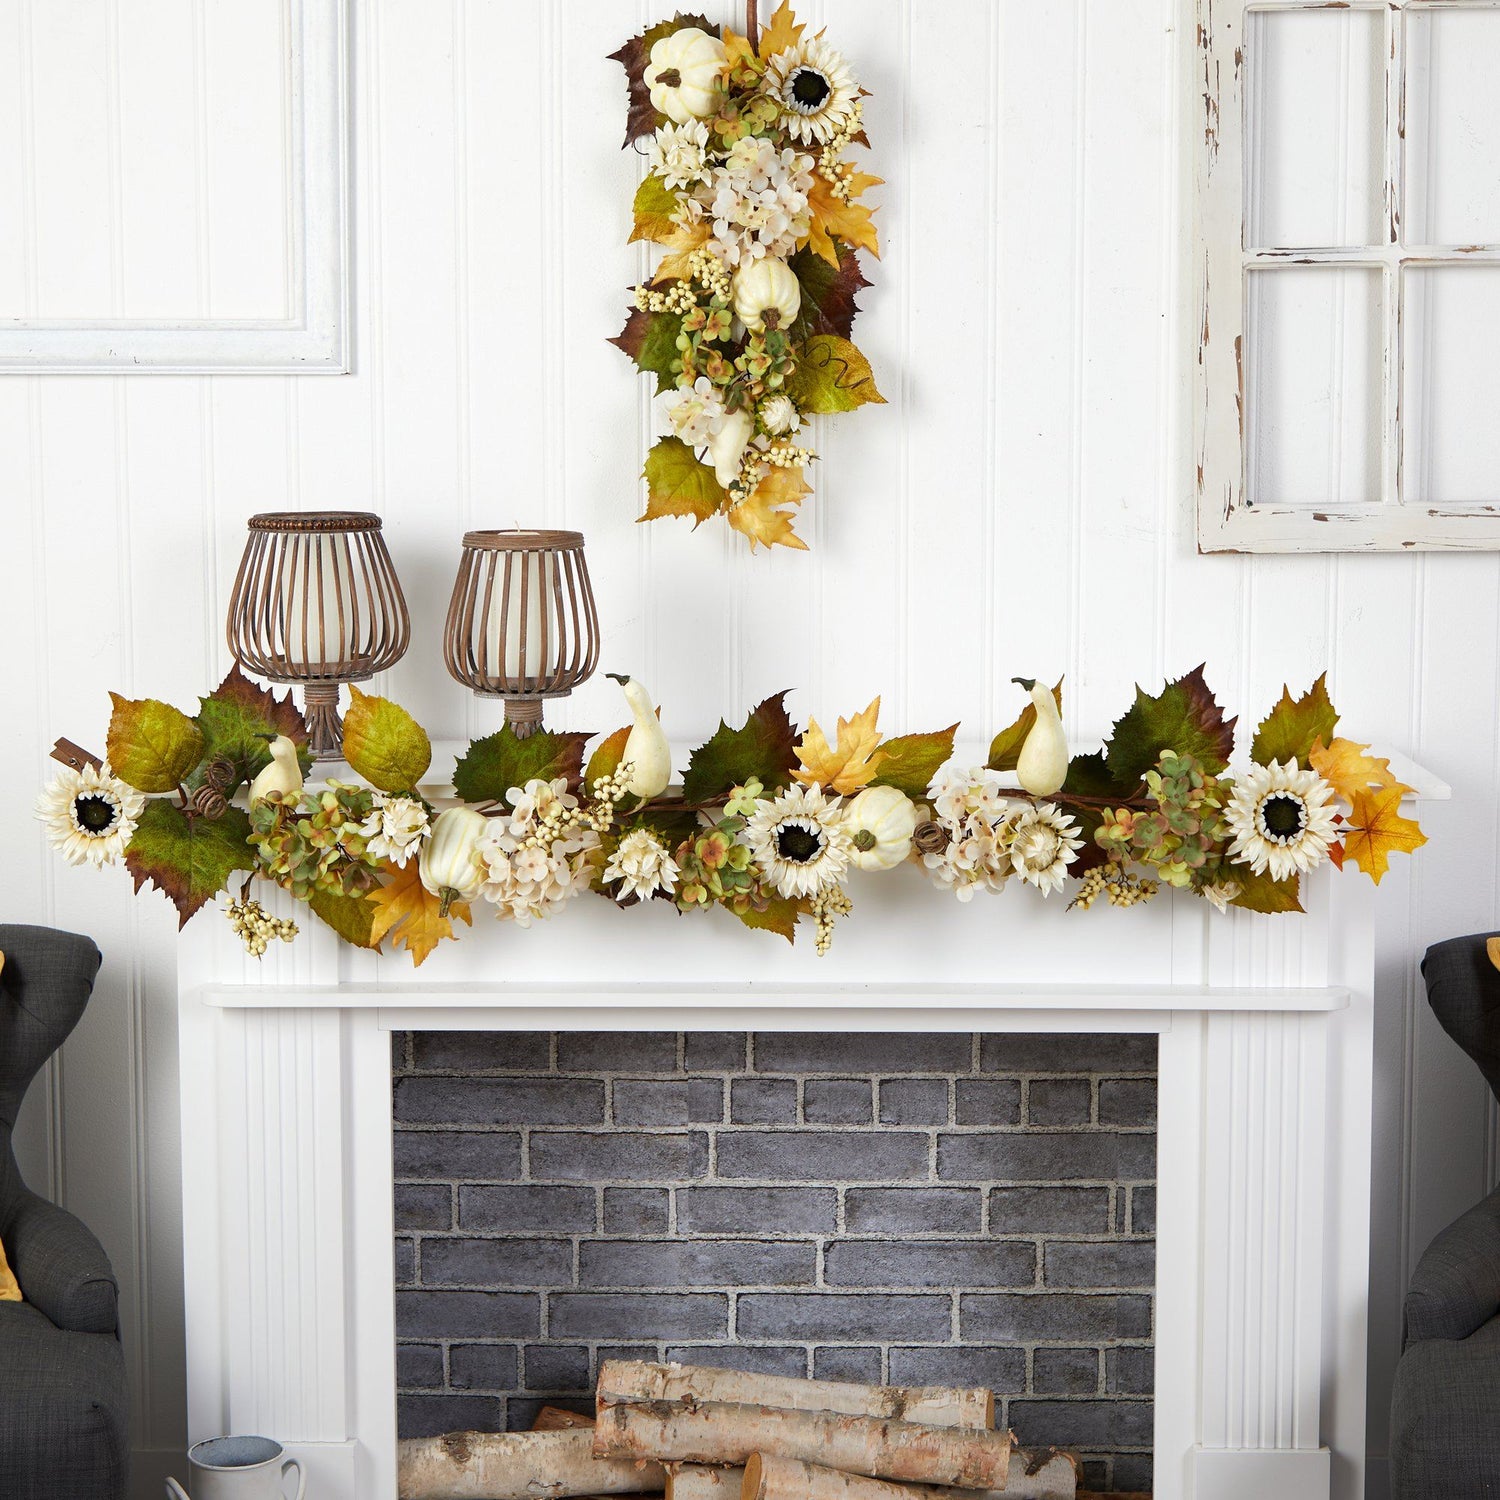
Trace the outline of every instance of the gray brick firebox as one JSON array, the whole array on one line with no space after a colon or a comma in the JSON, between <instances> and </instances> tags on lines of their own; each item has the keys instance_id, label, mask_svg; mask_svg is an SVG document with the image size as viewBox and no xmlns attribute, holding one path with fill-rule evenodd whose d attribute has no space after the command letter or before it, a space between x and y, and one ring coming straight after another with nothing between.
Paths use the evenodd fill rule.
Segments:
<instances>
[{"instance_id":1,"label":"gray brick firebox","mask_svg":"<svg viewBox=\"0 0 1500 1500\"><path fill-rule=\"evenodd\" d=\"M400 1033L394 1043L397 1317L401 1436L526 1428L542 1403L586 1409L599 1359L615 1356L670 1358L818 1378L992 1386L1001 1420L1026 1444L1069 1446L1085 1454L1091 1488L1149 1489L1152 1433L1156 1037L1147 1035L468 1032Z\"/></svg>"}]
</instances>

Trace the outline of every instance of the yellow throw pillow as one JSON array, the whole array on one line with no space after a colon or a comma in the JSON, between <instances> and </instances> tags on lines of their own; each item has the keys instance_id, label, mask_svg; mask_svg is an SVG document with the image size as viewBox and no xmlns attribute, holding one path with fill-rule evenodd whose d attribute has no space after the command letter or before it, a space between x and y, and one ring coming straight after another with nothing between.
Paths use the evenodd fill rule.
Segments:
<instances>
[{"instance_id":1,"label":"yellow throw pillow","mask_svg":"<svg viewBox=\"0 0 1500 1500\"><path fill-rule=\"evenodd\" d=\"M7 1262L3 1245L0 1245L0 1301L22 1301L22 1295L18 1284Z\"/></svg>"}]
</instances>

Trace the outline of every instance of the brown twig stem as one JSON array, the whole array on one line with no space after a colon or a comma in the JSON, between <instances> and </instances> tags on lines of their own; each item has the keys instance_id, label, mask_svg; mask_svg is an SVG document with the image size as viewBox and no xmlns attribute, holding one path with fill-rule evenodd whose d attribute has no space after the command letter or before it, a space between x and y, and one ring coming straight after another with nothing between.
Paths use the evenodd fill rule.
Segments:
<instances>
[{"instance_id":1,"label":"brown twig stem","mask_svg":"<svg viewBox=\"0 0 1500 1500\"><path fill-rule=\"evenodd\" d=\"M758 35L759 31L758 14L758 0L746 0L746 36L752 50L758 50Z\"/></svg>"}]
</instances>

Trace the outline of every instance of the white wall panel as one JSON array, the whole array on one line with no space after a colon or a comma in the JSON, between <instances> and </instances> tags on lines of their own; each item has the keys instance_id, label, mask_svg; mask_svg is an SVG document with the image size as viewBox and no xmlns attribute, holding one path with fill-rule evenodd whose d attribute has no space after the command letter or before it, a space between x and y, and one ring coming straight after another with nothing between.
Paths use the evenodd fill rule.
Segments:
<instances>
[{"instance_id":1,"label":"white wall panel","mask_svg":"<svg viewBox=\"0 0 1500 1500\"><path fill-rule=\"evenodd\" d=\"M1227 706L1250 716L1325 667L1352 729L1422 759L1456 786L1455 803L1428 812L1432 844L1380 887L1372 1445L1383 1452L1383 1400L1398 1344L1401 1281L1433 1233L1484 1190L1491 1125L1480 1079L1429 1019L1415 967L1429 941L1497 923L1500 565L1485 557L1196 557L1186 399L1184 123L1193 118L1177 1L807 0L803 18L828 28L866 83L883 250L857 331L889 403L823 424L801 529L813 551L755 557L717 526L637 525L640 463L661 422L646 383L611 346L646 253L624 244L641 157L620 149L623 80L605 54L668 7L614 0L358 0L351 19L355 373L347 377L0 377L0 627L9 641L0 692L21 733L0 735L3 915L91 931L107 960L88 1018L30 1104L21 1143L28 1171L99 1231L123 1277L141 1449L171 1449L182 1433L172 912L158 899L132 900L126 876L69 871L45 855L29 806L55 736L101 741L110 688L189 702L224 670L222 614L250 512L288 506L379 510L413 610L414 646L384 684L443 737L493 729L501 716L448 681L437 652L461 531L520 522L584 529L605 627L604 667L641 674L684 739L784 685L825 722L882 692L891 731L964 720L976 740L1014 715L1013 675L1068 676L1070 718L1096 730L1127 705L1131 683L1206 662ZM251 24L218 5L205 12L210 94L194 102L202 127L147 172L143 144L187 100L178 3L91 24L97 6L1 0L0 112L0 209L38 195L22 236L0 234L0 306L95 314L118 298L157 309L186 289L213 309L216 213L243 210L213 166L264 144L207 101L247 84L217 27ZM49 163L86 129L104 141L87 225L53 190ZM600 679L557 713L560 722L607 730L625 718L612 684ZM712 17L738 21L739 6L713 0Z\"/></svg>"}]
</instances>

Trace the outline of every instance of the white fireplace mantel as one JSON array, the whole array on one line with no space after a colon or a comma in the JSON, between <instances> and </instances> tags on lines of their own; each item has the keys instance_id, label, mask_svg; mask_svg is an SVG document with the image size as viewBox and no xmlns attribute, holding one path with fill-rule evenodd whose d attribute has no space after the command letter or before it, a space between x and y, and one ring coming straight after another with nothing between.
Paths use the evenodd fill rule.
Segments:
<instances>
[{"instance_id":1,"label":"white fireplace mantel","mask_svg":"<svg viewBox=\"0 0 1500 1500\"><path fill-rule=\"evenodd\" d=\"M395 1500L395 1370L390 1033L410 1028L1106 1031L1158 1033L1160 1085L1156 1294L1155 1488L1163 1500L1353 1500L1363 1495L1372 1068L1374 891L1366 880L1325 870L1305 882L1306 918L1216 915L1200 900L1166 897L1142 908L1071 913L1024 890L963 904L899 887L912 871L862 880L828 959L717 914L685 921L661 903L621 914L594 898L529 932L484 917L414 971L404 952L382 957L352 950L318 927L254 962L210 913L185 930L179 956L190 1438L256 1430L287 1443L326 1500Z\"/></svg>"}]
</instances>

